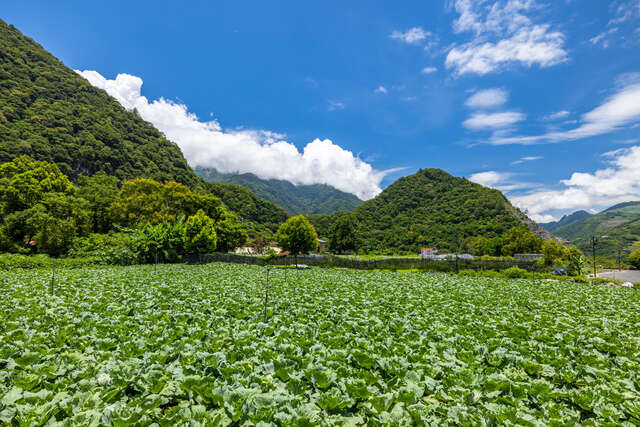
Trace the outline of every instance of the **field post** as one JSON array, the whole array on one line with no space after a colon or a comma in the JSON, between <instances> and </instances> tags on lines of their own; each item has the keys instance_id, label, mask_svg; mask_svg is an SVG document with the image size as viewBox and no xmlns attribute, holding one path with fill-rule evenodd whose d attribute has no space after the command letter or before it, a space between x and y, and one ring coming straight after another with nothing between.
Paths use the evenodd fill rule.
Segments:
<instances>
[{"instance_id":1,"label":"field post","mask_svg":"<svg viewBox=\"0 0 640 427\"><path fill-rule=\"evenodd\" d=\"M267 267L266 286L265 290L265 294L264 313L264 321L266 324L267 320L267 306L268 300L269 280L269 275L270 269L268 265Z\"/></svg>"},{"instance_id":2,"label":"field post","mask_svg":"<svg viewBox=\"0 0 640 427\"><path fill-rule=\"evenodd\" d=\"M157 271L158 257L157 249L155 255L154 273L154 275Z\"/></svg>"},{"instance_id":3,"label":"field post","mask_svg":"<svg viewBox=\"0 0 640 427\"><path fill-rule=\"evenodd\" d=\"M55 257L53 257L52 260L52 274L50 288L51 294L52 296L54 295L54 291L55 273Z\"/></svg>"}]
</instances>

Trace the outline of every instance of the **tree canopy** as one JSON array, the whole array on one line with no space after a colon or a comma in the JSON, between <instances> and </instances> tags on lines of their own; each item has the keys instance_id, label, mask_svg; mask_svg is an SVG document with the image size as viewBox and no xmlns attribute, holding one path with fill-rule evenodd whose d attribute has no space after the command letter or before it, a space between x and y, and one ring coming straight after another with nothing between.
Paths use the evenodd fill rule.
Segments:
<instances>
[{"instance_id":1,"label":"tree canopy","mask_svg":"<svg viewBox=\"0 0 640 427\"><path fill-rule=\"evenodd\" d=\"M285 251L289 251L295 255L306 252L316 250L318 246L318 238L315 229L307 219L302 215L289 218L285 223L280 226L276 235L276 239L281 248Z\"/></svg>"}]
</instances>

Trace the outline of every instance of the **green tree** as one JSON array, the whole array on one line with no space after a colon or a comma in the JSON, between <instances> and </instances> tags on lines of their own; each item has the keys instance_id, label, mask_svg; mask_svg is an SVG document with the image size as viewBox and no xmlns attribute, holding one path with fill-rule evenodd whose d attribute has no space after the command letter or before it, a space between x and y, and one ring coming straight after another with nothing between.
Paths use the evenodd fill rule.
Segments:
<instances>
[{"instance_id":1,"label":"green tree","mask_svg":"<svg viewBox=\"0 0 640 427\"><path fill-rule=\"evenodd\" d=\"M110 176L103 172L99 172L91 177L80 175L77 180L78 186L78 196L86 200L89 204L92 220L92 228L95 233L105 233L112 229L113 225L113 220L109 209L110 205L114 202L119 191L119 185L120 181L116 177Z\"/></svg>"},{"instance_id":2,"label":"green tree","mask_svg":"<svg viewBox=\"0 0 640 427\"><path fill-rule=\"evenodd\" d=\"M203 210L198 210L196 214L187 218L184 227L184 248L187 253L200 255L212 252L216 250L217 237L214 220L207 216Z\"/></svg>"},{"instance_id":3,"label":"green tree","mask_svg":"<svg viewBox=\"0 0 640 427\"><path fill-rule=\"evenodd\" d=\"M285 251L289 251L294 255L297 266L297 255L302 252L306 252L316 250L318 245L318 239L316 231L309 221L302 215L298 215L290 218L280 226L276 235L276 240L280 246Z\"/></svg>"},{"instance_id":4,"label":"green tree","mask_svg":"<svg viewBox=\"0 0 640 427\"><path fill-rule=\"evenodd\" d=\"M359 223L353 214L347 214L338 218L331 226L329 230L329 251L336 253L343 253L349 251L355 251L357 247L359 238Z\"/></svg>"},{"instance_id":5,"label":"green tree","mask_svg":"<svg viewBox=\"0 0 640 427\"><path fill-rule=\"evenodd\" d=\"M243 229L236 215L226 209L219 207L217 211L218 214L215 220L215 229L217 237L217 250L219 251L226 252L231 251L246 244L248 238L247 234Z\"/></svg>"},{"instance_id":6,"label":"green tree","mask_svg":"<svg viewBox=\"0 0 640 427\"><path fill-rule=\"evenodd\" d=\"M161 262L177 262L184 251L184 221L182 216L174 223L166 223L154 224L148 223L142 227L131 230L127 230L131 233L132 247L140 262L146 263L153 262L157 258Z\"/></svg>"},{"instance_id":7,"label":"green tree","mask_svg":"<svg viewBox=\"0 0 640 427\"><path fill-rule=\"evenodd\" d=\"M122 185L114 203L110 207L110 212L117 223L127 226L148 222L156 224L168 221L173 223L180 215L191 216L201 209L210 217L215 217L217 213L217 208L222 205L220 199L210 194L201 194L190 189L182 184L174 182L161 183L150 179L140 178L130 181L125 181Z\"/></svg>"},{"instance_id":8,"label":"green tree","mask_svg":"<svg viewBox=\"0 0 640 427\"><path fill-rule=\"evenodd\" d=\"M540 251L544 240L535 236L526 226L522 225L513 227L506 232L502 237L504 243L502 247L502 255L508 256L512 256L517 253L536 253Z\"/></svg>"},{"instance_id":9,"label":"green tree","mask_svg":"<svg viewBox=\"0 0 640 427\"><path fill-rule=\"evenodd\" d=\"M628 256L628 261L630 265L637 269L640 269L640 248L635 250ZM640 242L638 242L633 245L635 246L640 246Z\"/></svg>"},{"instance_id":10,"label":"green tree","mask_svg":"<svg viewBox=\"0 0 640 427\"><path fill-rule=\"evenodd\" d=\"M571 246L567 248L564 257L565 261L566 259L567 266L571 275L580 275L584 266L585 262L585 258L583 253L575 246Z\"/></svg>"},{"instance_id":11,"label":"green tree","mask_svg":"<svg viewBox=\"0 0 640 427\"><path fill-rule=\"evenodd\" d=\"M566 250L564 246L559 243L555 240L547 240L542 245L541 251L543 255L544 265L551 265L556 264L560 262L565 258Z\"/></svg>"}]
</instances>

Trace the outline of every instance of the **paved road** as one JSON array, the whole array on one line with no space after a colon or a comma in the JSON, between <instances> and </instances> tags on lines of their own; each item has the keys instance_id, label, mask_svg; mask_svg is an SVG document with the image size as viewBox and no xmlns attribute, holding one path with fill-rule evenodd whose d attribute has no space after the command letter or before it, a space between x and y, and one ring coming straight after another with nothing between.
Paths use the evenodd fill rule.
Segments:
<instances>
[{"instance_id":1,"label":"paved road","mask_svg":"<svg viewBox=\"0 0 640 427\"><path fill-rule=\"evenodd\" d=\"M640 282L640 270L623 270L619 271L615 271L599 273L598 272L597 277L613 279L617 280L633 282Z\"/></svg>"}]
</instances>

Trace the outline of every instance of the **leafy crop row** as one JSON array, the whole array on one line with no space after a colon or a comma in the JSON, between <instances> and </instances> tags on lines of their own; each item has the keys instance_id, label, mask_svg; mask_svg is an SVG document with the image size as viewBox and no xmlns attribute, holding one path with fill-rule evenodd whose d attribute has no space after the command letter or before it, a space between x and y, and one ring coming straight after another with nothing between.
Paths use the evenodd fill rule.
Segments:
<instances>
[{"instance_id":1,"label":"leafy crop row","mask_svg":"<svg viewBox=\"0 0 640 427\"><path fill-rule=\"evenodd\" d=\"M61 270L53 297L48 294L49 275L43 270L2 272L0 286L0 425L142 425L274 423L280 425L359 424L383 425L549 425L640 424L640 298L634 290L570 284L553 284L442 275L312 269L308 271L271 270L267 322L264 318L265 268L233 265L169 266L142 266Z\"/></svg>"}]
</instances>

